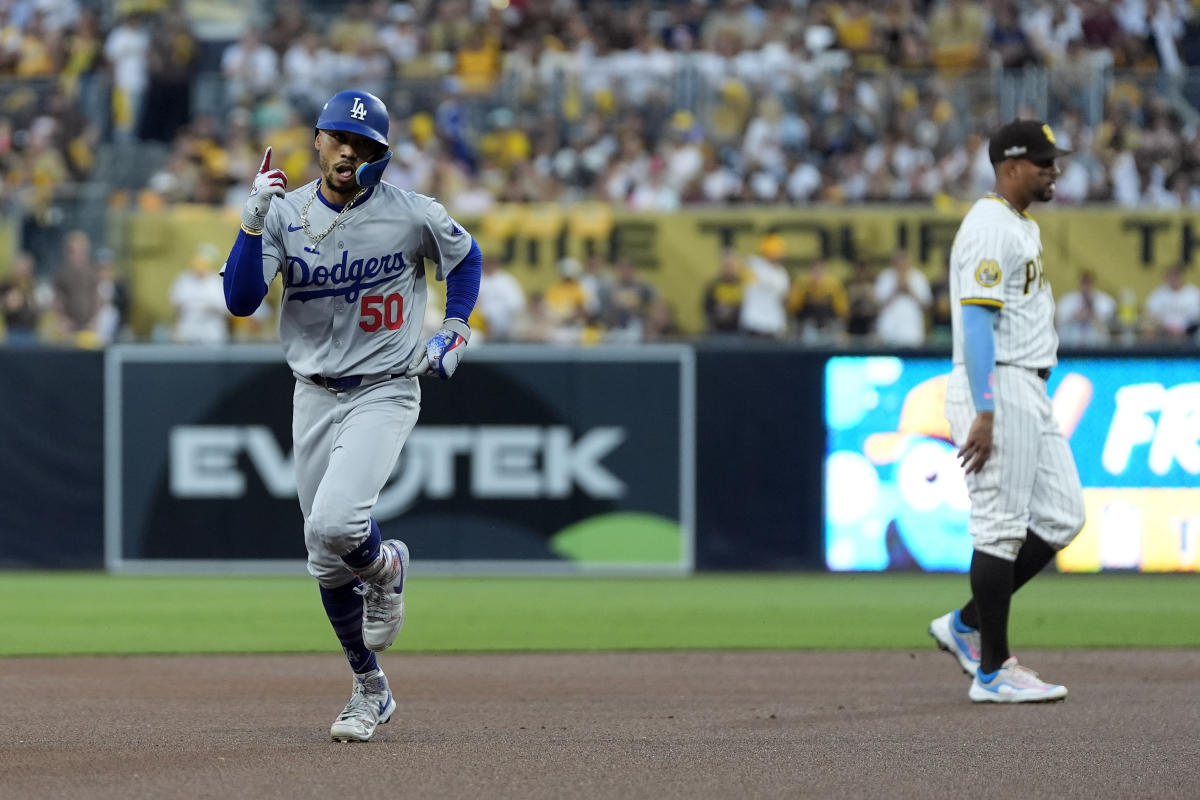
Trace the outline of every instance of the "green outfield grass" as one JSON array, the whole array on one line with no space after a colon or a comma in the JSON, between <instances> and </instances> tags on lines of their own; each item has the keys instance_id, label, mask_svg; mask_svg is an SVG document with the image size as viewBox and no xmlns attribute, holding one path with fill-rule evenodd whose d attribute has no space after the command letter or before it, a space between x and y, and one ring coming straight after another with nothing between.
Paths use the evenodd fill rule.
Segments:
<instances>
[{"instance_id":1,"label":"green outfield grass","mask_svg":"<svg viewBox=\"0 0 1200 800\"><path fill-rule=\"evenodd\" d=\"M964 600L968 581L961 575L845 575L772 573L759 575L706 575L673 579L546 578L542 579L415 577L408 590L408 622L395 649L413 652L554 650L728 649L898 649L930 647L926 629L929 620ZM304 577L189 577L111 576L102 573L0 573L0 655L273 652L330 652L336 649L314 582ZM1015 599L1011 638L1015 648L1072 647L1200 647L1200 575L1043 575L1022 590Z\"/></svg>"}]
</instances>

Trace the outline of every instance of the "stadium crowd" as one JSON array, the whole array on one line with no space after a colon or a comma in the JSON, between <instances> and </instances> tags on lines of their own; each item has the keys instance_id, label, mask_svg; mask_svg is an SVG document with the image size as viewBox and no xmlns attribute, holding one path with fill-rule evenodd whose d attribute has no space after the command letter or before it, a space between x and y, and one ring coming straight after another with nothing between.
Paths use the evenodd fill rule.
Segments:
<instances>
[{"instance_id":1,"label":"stadium crowd","mask_svg":"<svg viewBox=\"0 0 1200 800\"><path fill-rule=\"evenodd\" d=\"M0 212L19 223L18 259L42 289L27 293L47 310L66 305L52 291L55 275L70 267L66 231L81 226L70 210L96 205L87 187L100 185L106 206L154 209L185 202L237 209L266 143L295 186L315 176L309 150L317 103L347 84L373 91L387 101L394 117L389 182L439 197L455 214L481 217L501 203L603 201L634 212L751 204L935 203L972 197L991 187L985 132L1003 119L1026 113L1047 119L1073 156L1065 161L1055 203L1175 210L1200 205L1200 127L1190 69L1200 63L1200 16L1187 0L886 0L700 0L613 2L578 0L279 0L256 6L246 31L234 40L203 38L181 2L145 0L108 5L82 0L6 0L0 3L0 165L5 182ZM892 344L913 343L916 302L929 331L938 331L938 280L895 262L875 275L871 265L855 265L842 277L822 263L775 279L777 297L761 297L774 244L722 257L719 296L740 298L736 331L814 341L867 337ZM557 293L539 291L506 336L568 340L661 338L675 331L670 302L620 264L560 265L563 280L599 275L623 289L616 310L597 294L556 312ZM1159 330L1147 301L1109 287L1118 300L1106 333L1153 335ZM121 145L136 147L139 184L120 187L111 155ZM110 276L97 279L97 308L121 307ZM48 336L69 338L75 326L58 313ZM728 309L711 320L712 330L728 330ZM111 326L94 333L100 343L118 335Z\"/></svg>"}]
</instances>

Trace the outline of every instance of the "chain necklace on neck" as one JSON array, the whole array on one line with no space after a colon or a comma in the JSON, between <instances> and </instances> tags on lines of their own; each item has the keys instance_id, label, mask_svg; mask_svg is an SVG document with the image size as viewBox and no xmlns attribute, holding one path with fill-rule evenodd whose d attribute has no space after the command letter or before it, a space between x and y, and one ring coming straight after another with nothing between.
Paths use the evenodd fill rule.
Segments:
<instances>
[{"instance_id":1,"label":"chain necklace on neck","mask_svg":"<svg viewBox=\"0 0 1200 800\"><path fill-rule=\"evenodd\" d=\"M302 209L300 216L301 226L312 242L314 247L322 241L338 224L359 199L369 190L363 186L335 217L329 226L320 235L315 235L310 228L308 220L308 212L317 195L320 185L319 180Z\"/></svg>"}]
</instances>

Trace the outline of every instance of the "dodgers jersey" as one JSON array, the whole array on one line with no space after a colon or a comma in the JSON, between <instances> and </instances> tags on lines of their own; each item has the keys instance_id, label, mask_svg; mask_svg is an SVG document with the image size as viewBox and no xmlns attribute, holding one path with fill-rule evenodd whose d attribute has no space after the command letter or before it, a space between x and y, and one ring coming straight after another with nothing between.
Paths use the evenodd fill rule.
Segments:
<instances>
[{"instance_id":1,"label":"dodgers jersey","mask_svg":"<svg viewBox=\"0 0 1200 800\"><path fill-rule=\"evenodd\" d=\"M1044 274L1039 226L1031 217L1018 211L999 195L989 194L975 202L963 220L953 242L950 260L950 283L954 364L963 364L962 304L979 304L997 308L994 325L996 362L1037 369L1055 366L1057 362L1058 335L1054 326L1054 302L1050 285Z\"/></svg>"},{"instance_id":2,"label":"dodgers jersey","mask_svg":"<svg viewBox=\"0 0 1200 800\"><path fill-rule=\"evenodd\" d=\"M267 215L262 238L264 279L268 286L277 274L282 275L283 289L279 336L288 364L297 375L335 377L403 372L419 343L426 304L425 258L435 263L437 280L443 280L468 253L473 239L448 214L443 206L432 198L382 182L370 189L316 245L302 227L301 212L319 184L319 179L273 200ZM317 192L308 209L309 228L317 237L331 225L339 213Z\"/></svg>"}]
</instances>

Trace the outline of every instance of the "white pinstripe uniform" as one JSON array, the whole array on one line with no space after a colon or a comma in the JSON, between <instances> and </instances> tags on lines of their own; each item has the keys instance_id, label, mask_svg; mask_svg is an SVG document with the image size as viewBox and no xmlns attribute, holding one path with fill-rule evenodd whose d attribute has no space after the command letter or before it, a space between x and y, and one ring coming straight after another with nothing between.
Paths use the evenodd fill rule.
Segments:
<instances>
[{"instance_id":1,"label":"white pinstripe uniform","mask_svg":"<svg viewBox=\"0 0 1200 800\"><path fill-rule=\"evenodd\" d=\"M994 416L992 453L980 471L965 476L972 506L968 526L976 550L1013 561L1029 528L1057 550L1068 545L1084 524L1084 505L1081 484L1070 448L1054 418L1045 382L1037 372L1057 365L1058 338L1054 326L1054 299L1043 269L1040 230L1036 222L995 193L977 200L964 218L952 245L950 271L954 365L944 405L955 443L964 444L976 413L964 365L962 310L964 303L996 307L994 326L996 366L993 374Z\"/></svg>"}]
</instances>

